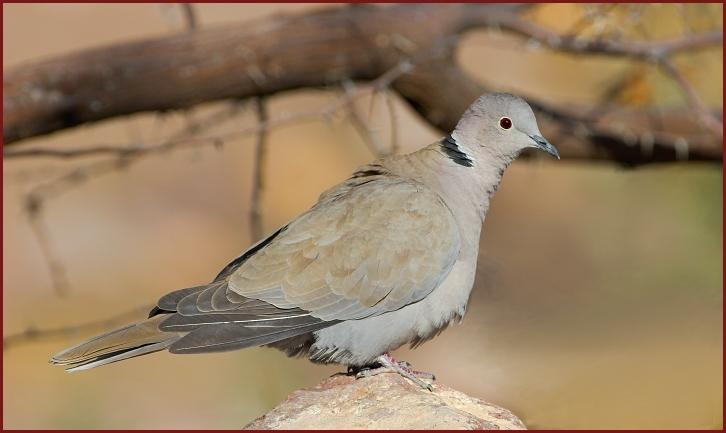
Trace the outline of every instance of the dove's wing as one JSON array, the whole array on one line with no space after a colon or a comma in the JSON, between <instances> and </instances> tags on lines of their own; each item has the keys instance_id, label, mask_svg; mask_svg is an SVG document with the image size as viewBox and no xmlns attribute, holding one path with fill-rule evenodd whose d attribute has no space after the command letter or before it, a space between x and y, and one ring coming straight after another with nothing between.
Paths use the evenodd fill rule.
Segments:
<instances>
[{"instance_id":1,"label":"dove's wing","mask_svg":"<svg viewBox=\"0 0 726 433\"><path fill-rule=\"evenodd\" d=\"M319 204L295 220L270 243L243 263L229 276L229 289L242 296L268 302L280 308L300 308L323 320L339 320L358 319L395 310L422 299L444 279L458 257L460 239L456 223L449 209L435 192L418 182L395 177L381 177L341 192L333 191L324 196Z\"/></svg>"},{"instance_id":2,"label":"dove's wing","mask_svg":"<svg viewBox=\"0 0 726 433\"><path fill-rule=\"evenodd\" d=\"M342 320L359 319L395 310L424 298L447 276L458 256L460 244L459 232L450 210L436 193L419 182L391 176L369 175L353 178L323 194L315 206L235 260L209 285L173 292L160 300L157 312L175 312L159 326L162 331L190 332L170 347L171 352L185 353L235 349L270 343L330 326Z\"/></svg>"}]
</instances>

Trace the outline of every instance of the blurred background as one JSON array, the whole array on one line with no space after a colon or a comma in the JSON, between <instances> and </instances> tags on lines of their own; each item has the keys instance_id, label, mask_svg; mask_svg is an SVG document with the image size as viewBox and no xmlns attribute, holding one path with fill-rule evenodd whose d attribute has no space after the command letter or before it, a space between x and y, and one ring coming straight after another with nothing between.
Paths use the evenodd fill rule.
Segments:
<instances>
[{"instance_id":1,"label":"blurred background","mask_svg":"<svg viewBox=\"0 0 726 433\"><path fill-rule=\"evenodd\" d=\"M539 158L517 162L508 170L484 225L478 278L464 322L414 351L403 349L394 354L458 390L509 408L531 428L722 428L722 381L722 165L718 163L675 163L628 169L606 162L553 161ZM3 428L239 428L269 410L296 389L313 385L342 367L316 365L263 348L218 354L179 356L160 353L72 375L48 364L49 356L101 329L64 332L51 338L6 338L29 330L62 328L106 319L128 311L131 319L167 291L204 283L254 241L250 221L255 135L229 139L219 146L177 150L146 158L128 167L85 180L43 203L42 220L30 221L24 200L36 184L89 161L48 159L4 160L3 168ZM84 48L175 32L184 27L184 11L174 5L4 4L3 9L3 68ZM354 125L344 115L276 128L269 132L261 210L263 231L272 231L314 203L320 193L375 157ZM456 57L467 72L496 88L512 89L567 105L593 102L606 82L632 68L632 62L606 57L579 57L520 47L512 37L472 30L461 42ZM656 39L677 36L685 28L722 29L722 5L620 5L612 11L589 5L541 5L530 13L533 20L556 31L569 28L595 9L599 31L636 26ZM135 114L35 138L28 143L57 148L152 141L215 114L228 103L217 101L179 112ZM401 152L410 152L441 137L402 100L393 96L397 131L392 132L386 102L359 101L362 112L372 105L369 127L384 143L395 132ZM683 70L706 105L723 107L722 46L679 56ZM199 4L193 7L199 27L261 19L278 12L293 13L334 6L290 4L240 5ZM619 97L624 104L683 105L680 89L645 65ZM327 90L301 90L266 99L269 116L307 111L328 104L336 96ZM245 104L213 128L216 132L256 123L253 106ZM48 256L67 282L64 295L57 294L47 261ZM486 66L486 59L499 58L496 70Z\"/></svg>"}]
</instances>

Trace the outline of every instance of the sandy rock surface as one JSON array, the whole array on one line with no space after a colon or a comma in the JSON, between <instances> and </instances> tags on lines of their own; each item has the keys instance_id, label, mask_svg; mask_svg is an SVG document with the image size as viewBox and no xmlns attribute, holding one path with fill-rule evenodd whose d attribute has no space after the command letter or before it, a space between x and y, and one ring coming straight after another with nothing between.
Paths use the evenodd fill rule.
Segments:
<instances>
[{"instance_id":1,"label":"sandy rock surface","mask_svg":"<svg viewBox=\"0 0 726 433\"><path fill-rule=\"evenodd\" d=\"M466 429L470 430L493 429L526 429L523 423L508 410L469 396L442 384L434 382L434 392L422 389L396 374L388 373L358 380L344 375L331 376L313 388L296 391L274 409L246 426L245 429Z\"/></svg>"}]
</instances>

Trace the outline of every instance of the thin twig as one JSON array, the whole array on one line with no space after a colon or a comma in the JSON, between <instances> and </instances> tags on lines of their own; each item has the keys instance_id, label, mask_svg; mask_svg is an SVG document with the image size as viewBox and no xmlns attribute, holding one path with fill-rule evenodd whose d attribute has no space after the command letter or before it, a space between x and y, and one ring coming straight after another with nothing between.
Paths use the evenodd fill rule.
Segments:
<instances>
[{"instance_id":1,"label":"thin twig","mask_svg":"<svg viewBox=\"0 0 726 433\"><path fill-rule=\"evenodd\" d=\"M193 4L189 3L179 3L180 7L181 7L187 31L192 32L198 28L198 22Z\"/></svg>"},{"instance_id":2,"label":"thin twig","mask_svg":"<svg viewBox=\"0 0 726 433\"><path fill-rule=\"evenodd\" d=\"M390 92L385 92L385 99L387 106L390 122L390 154L397 154L400 149L400 145L398 139L398 120L395 107L395 101L393 97Z\"/></svg>"},{"instance_id":3,"label":"thin twig","mask_svg":"<svg viewBox=\"0 0 726 433\"><path fill-rule=\"evenodd\" d=\"M264 233L263 228L262 218L261 199L264 187L265 170L267 149L267 128L260 128L257 133L257 139L255 147L255 156L253 168L252 194L250 208L250 223L251 233L253 241L261 239ZM256 105L257 120L258 124L265 124L268 120L266 106L263 98L257 98Z\"/></svg>"},{"instance_id":4,"label":"thin twig","mask_svg":"<svg viewBox=\"0 0 726 433\"><path fill-rule=\"evenodd\" d=\"M3 179L7 187L16 186L22 184L28 184L33 183L47 179L51 176L57 175L61 173L65 173L67 170L60 166L50 166L40 165L36 167L24 169L10 170L5 170L3 173Z\"/></svg>"},{"instance_id":5,"label":"thin twig","mask_svg":"<svg viewBox=\"0 0 726 433\"><path fill-rule=\"evenodd\" d=\"M71 158L90 155L89 151L96 154L107 154L116 156L118 158L96 161L71 170L52 180L37 186L29 193L38 203L51 196L59 195L67 190L92 178L126 168L135 162L140 158L149 154L162 153L178 146L182 147L194 141L193 133L188 126L166 140L154 145L118 146L104 145L87 148L66 150L62 158ZM235 104L210 115L196 126L195 132L200 132L213 127L239 113L239 104ZM34 153L39 155L57 157L61 156L52 152L53 148L42 148L28 149L22 153L20 148L16 151L5 148L3 152L11 152L11 157L25 157L30 156ZM207 139L206 143L217 144L221 142L221 138Z\"/></svg>"},{"instance_id":6,"label":"thin twig","mask_svg":"<svg viewBox=\"0 0 726 433\"><path fill-rule=\"evenodd\" d=\"M594 8L598 8L601 10L593 9L593 13L591 13L586 9L583 10L582 14L579 18L564 34L572 37L576 37L592 26L596 18L593 18L594 15L603 16L611 13L620 4L616 3L611 3L604 5L592 5L584 4L583 8L591 7Z\"/></svg>"},{"instance_id":7,"label":"thin twig","mask_svg":"<svg viewBox=\"0 0 726 433\"><path fill-rule=\"evenodd\" d=\"M378 138L377 135L359 113L351 97L355 92L356 87L354 83L347 81L343 83L344 94L348 97L349 102L347 105L347 109L350 121L370 151L376 158L381 157L388 153L383 147ZM375 95L371 95L372 99Z\"/></svg>"},{"instance_id":8,"label":"thin twig","mask_svg":"<svg viewBox=\"0 0 726 433\"><path fill-rule=\"evenodd\" d=\"M195 10L191 3L180 3L179 6L181 8L185 30L189 33L193 33L196 29L197 31L198 23ZM194 119L194 107L188 107L183 110L185 120L190 131L195 131L198 126L197 125Z\"/></svg>"},{"instance_id":9,"label":"thin twig","mask_svg":"<svg viewBox=\"0 0 726 433\"><path fill-rule=\"evenodd\" d=\"M31 190L26 197L25 208L28 213L30 225L48 268L55 292L60 296L65 296L69 291L70 286L67 279L65 266L55 248L48 230L44 223L45 201L51 197L55 197L72 188L83 183L89 179L125 168L133 162L138 161L134 157L146 151L147 147L141 146L135 148L102 146L94 149L101 149L105 152L113 151L118 155L117 159L97 161L69 171L51 181L42 183ZM204 123L208 126L225 118L215 113L209 118L215 122ZM88 149L78 149L65 157L84 155ZM238 109L236 105L232 107L231 113L236 113ZM161 146L156 151L162 151L166 148ZM180 134L186 134L183 130ZM52 149L41 149L44 151Z\"/></svg>"},{"instance_id":10,"label":"thin twig","mask_svg":"<svg viewBox=\"0 0 726 433\"><path fill-rule=\"evenodd\" d=\"M659 61L660 68L675 81L685 95L690 106L696 111L697 117L704 127L717 136L723 136L723 122L713 114L699 96L693 87L673 63L670 59L664 58Z\"/></svg>"},{"instance_id":11,"label":"thin twig","mask_svg":"<svg viewBox=\"0 0 726 433\"><path fill-rule=\"evenodd\" d=\"M56 250L53 242L51 241L49 232L44 220L44 216L41 204L37 203L27 205L29 215L30 226L40 248L44 260L48 267L50 278L55 294L61 297L67 296L70 291L70 287L67 277L67 271L64 263Z\"/></svg>"},{"instance_id":12,"label":"thin twig","mask_svg":"<svg viewBox=\"0 0 726 433\"><path fill-rule=\"evenodd\" d=\"M102 330L123 324L144 313L148 312L152 307L150 306L144 306L130 310L109 318L66 327L41 329L30 326L22 332L3 337L3 352L20 345L45 340L74 337L78 335L90 333L98 330Z\"/></svg>"},{"instance_id":13,"label":"thin twig","mask_svg":"<svg viewBox=\"0 0 726 433\"><path fill-rule=\"evenodd\" d=\"M184 32L188 32L190 33L198 29L199 26L196 12L193 4L189 3L171 3L169 4L160 4L159 6L163 15L167 20L169 25L175 30L180 26Z\"/></svg>"},{"instance_id":14,"label":"thin twig","mask_svg":"<svg viewBox=\"0 0 726 433\"><path fill-rule=\"evenodd\" d=\"M530 38L552 49L580 54L597 54L632 58L649 61L655 61L679 52L696 50L718 45L723 42L723 31L711 31L663 41L623 41L601 38L595 39L569 35L561 35L524 19L518 15L506 13L502 14L495 14L489 13L484 15L471 14L463 24L462 29L479 27L483 25L495 25L502 29Z\"/></svg>"},{"instance_id":15,"label":"thin twig","mask_svg":"<svg viewBox=\"0 0 726 433\"><path fill-rule=\"evenodd\" d=\"M141 149L137 147L127 147L104 145L99 145L90 148L74 149L38 148L19 148L7 147L3 149L3 158L7 159L12 158L37 157L49 157L65 159L80 157L110 155L121 157L129 156Z\"/></svg>"}]
</instances>

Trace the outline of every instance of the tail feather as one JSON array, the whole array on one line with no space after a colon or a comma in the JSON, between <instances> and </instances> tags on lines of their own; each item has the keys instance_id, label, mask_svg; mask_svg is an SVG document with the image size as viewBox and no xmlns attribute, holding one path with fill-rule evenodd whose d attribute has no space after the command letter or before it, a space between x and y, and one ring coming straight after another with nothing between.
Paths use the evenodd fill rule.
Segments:
<instances>
[{"instance_id":1,"label":"tail feather","mask_svg":"<svg viewBox=\"0 0 726 433\"><path fill-rule=\"evenodd\" d=\"M159 330L159 323L165 319L164 315L160 315L112 331L93 338L85 342L56 354L49 361L54 364L66 366L68 371L76 371L88 369L118 361L166 349L181 337L181 334L164 332Z\"/></svg>"}]
</instances>

